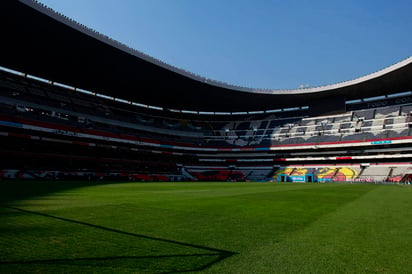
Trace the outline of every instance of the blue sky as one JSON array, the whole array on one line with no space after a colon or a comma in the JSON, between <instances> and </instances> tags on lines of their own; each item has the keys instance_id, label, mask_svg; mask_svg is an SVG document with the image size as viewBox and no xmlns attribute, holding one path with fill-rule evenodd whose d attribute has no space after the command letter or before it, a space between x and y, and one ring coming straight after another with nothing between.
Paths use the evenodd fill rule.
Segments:
<instances>
[{"instance_id":1,"label":"blue sky","mask_svg":"<svg viewBox=\"0 0 412 274\"><path fill-rule=\"evenodd\" d=\"M278 89L295 89L302 85L316 86L335 83L353 79L376 71L402 60L412 55L412 22L411 18L412 0L287 0L89 0L39 0L44 4L89 27L129 46L172 65L212 79L246 87Z\"/></svg>"}]
</instances>

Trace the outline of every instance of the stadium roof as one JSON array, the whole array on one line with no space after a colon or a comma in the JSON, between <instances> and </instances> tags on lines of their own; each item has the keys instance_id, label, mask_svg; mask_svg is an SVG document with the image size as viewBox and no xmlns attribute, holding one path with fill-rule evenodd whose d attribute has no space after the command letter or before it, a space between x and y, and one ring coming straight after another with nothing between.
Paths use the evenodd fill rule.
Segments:
<instances>
[{"instance_id":1,"label":"stadium roof","mask_svg":"<svg viewBox=\"0 0 412 274\"><path fill-rule=\"evenodd\" d=\"M199 111L228 112L266 110L303 106L320 106L326 101L336 101L352 100L412 90L412 56L385 69L357 79L327 86L293 90L268 90L239 87L211 80L174 67L126 46L92 30L32 0L2 0L0 4L0 22L3 27L0 57L0 65L9 68L68 85L139 103L167 108Z\"/></svg>"}]
</instances>

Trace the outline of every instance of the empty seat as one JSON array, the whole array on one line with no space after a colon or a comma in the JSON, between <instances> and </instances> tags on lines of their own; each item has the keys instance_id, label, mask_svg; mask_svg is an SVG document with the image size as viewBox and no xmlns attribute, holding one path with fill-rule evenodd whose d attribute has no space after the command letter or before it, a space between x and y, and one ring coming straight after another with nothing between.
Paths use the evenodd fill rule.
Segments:
<instances>
[{"instance_id":1,"label":"empty seat","mask_svg":"<svg viewBox=\"0 0 412 274\"><path fill-rule=\"evenodd\" d=\"M356 111L354 112L354 116L357 118L361 118L362 116L365 120L369 120L374 118L374 114L375 110L373 109L365 109L367 110L362 110Z\"/></svg>"},{"instance_id":2,"label":"empty seat","mask_svg":"<svg viewBox=\"0 0 412 274\"><path fill-rule=\"evenodd\" d=\"M379 118L390 117L398 116L399 115L400 107L398 106L390 106L392 107L388 107L380 108L376 109L375 116L375 118Z\"/></svg>"}]
</instances>

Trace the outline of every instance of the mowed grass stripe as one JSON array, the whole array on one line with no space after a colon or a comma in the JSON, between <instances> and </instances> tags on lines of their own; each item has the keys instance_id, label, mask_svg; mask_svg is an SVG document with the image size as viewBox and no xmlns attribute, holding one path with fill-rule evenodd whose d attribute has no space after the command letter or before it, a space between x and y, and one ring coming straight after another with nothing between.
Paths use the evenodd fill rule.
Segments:
<instances>
[{"instance_id":1,"label":"mowed grass stripe","mask_svg":"<svg viewBox=\"0 0 412 274\"><path fill-rule=\"evenodd\" d=\"M50 212L54 215L63 216L106 226L151 236L198 244L232 251L253 244L258 245L266 241L268 237L273 240L280 241L285 233L299 229L323 215L347 202L357 198L365 192L376 186L366 185L354 187L346 184L293 184L278 185L272 184L194 183L168 184L125 184L107 185L70 191L71 199L63 199L61 203L66 203L67 207L63 207L58 198L50 196L45 199L26 201L21 205L33 207ZM230 249L224 249L228 240L232 244ZM63 193L59 193L56 197L61 197ZM85 213L79 215L79 210ZM245 242L246 237L251 242ZM78 208L81 204L85 208Z\"/></svg>"},{"instance_id":2,"label":"mowed grass stripe","mask_svg":"<svg viewBox=\"0 0 412 274\"><path fill-rule=\"evenodd\" d=\"M403 186L380 186L353 201L322 217L300 230L287 234L285 239L280 242L273 242L269 241L247 254L239 254L238 261L229 260L224 262L226 266L218 265L209 271L214 274L222 269L229 269L241 266L240 271L232 271L228 273L411 273L412 265L412 188Z\"/></svg>"},{"instance_id":3,"label":"mowed grass stripe","mask_svg":"<svg viewBox=\"0 0 412 274\"><path fill-rule=\"evenodd\" d=\"M285 233L299 229L323 215L332 211L346 203L356 199L376 186L370 185L361 186L339 185L254 185L236 184L231 186L237 195L223 195L205 197L203 193L200 197L195 195L190 199L186 196L182 198L176 194L174 200L165 201L160 196L158 202L152 202L152 197L148 197L147 201L140 203L134 212L139 212L139 216L134 217L137 221L139 230L169 238L192 242L223 249L226 249L227 243L231 242L229 250L237 250L266 242L268 238L275 241L280 241ZM154 229L159 222L169 229ZM265 191L255 192L261 186ZM153 216L160 216L159 220L154 219ZM134 225L128 224L132 230ZM251 193L246 193L249 188ZM132 213L128 217L133 218Z\"/></svg>"}]
</instances>

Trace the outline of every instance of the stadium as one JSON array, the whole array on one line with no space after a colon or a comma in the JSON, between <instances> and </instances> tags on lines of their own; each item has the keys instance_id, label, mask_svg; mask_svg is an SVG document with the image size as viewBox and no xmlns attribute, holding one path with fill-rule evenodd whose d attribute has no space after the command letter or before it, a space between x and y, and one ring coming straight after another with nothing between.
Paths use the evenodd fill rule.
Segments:
<instances>
[{"instance_id":1,"label":"stadium","mask_svg":"<svg viewBox=\"0 0 412 274\"><path fill-rule=\"evenodd\" d=\"M405 184L412 182L412 56L379 71L348 81L319 87L290 90L271 90L239 87L205 78L174 67L133 49L72 20L35 1L22 0L1 2L2 47L0 62L0 141L0 179L25 179L23 184L29 184L35 180L82 182L86 185L116 181L149 182L208 182L212 181L235 182L323 183L327 182ZM203 270L232 256L237 252L223 248L211 248L161 239L178 236L166 234L158 237L146 237L144 241L156 241L157 245L168 245L169 249L197 249L184 254L191 254L190 266L177 267L175 262L166 261L158 268L148 268L150 272L179 272ZM0 258L0 268L9 271L31 271L29 267L40 264L55 267L68 263L88 267L106 263L116 264L111 257L102 262L94 255L86 260L69 261L59 258L53 261L35 257L15 270L12 257ZM6 212L17 210L23 215L32 212L17 205L1 209ZM123 245L137 240L128 238L136 235L121 234ZM340 268L339 272L362 271L366 268ZM314 196L302 204L302 208L318 197ZM114 229L106 229L103 233L121 233ZM283 268L298 272L312 269ZM372 188L373 184L365 184L362 191ZM92 228L86 220L77 222ZM61 268L52 268L51 272L61 272ZM121 255L123 260L137 259ZM207 185L199 183L199 191ZM64 271L90 270L79 268ZM158 260L166 257L152 255ZM55 217L67 221L69 217ZM331 184L329 191L338 186ZM259 273L269 273L262 268ZM382 268L387 270L397 272L392 268ZM305 183L295 187L307 187ZM50 184L51 190L57 186ZM352 194L348 188L346 195Z\"/></svg>"},{"instance_id":2,"label":"stadium","mask_svg":"<svg viewBox=\"0 0 412 274\"><path fill-rule=\"evenodd\" d=\"M3 25L10 26L4 35L9 38L3 44L2 67L19 73L14 74L2 69L2 138L8 150L3 149L2 177L75 176L81 169L86 176L112 177L119 176L145 180L265 180L269 178L282 181L368 180L385 181L401 180L408 172L411 162L409 116L411 110L412 70L411 58L372 74L350 81L317 88L284 91L247 89L218 83L174 68L129 48L34 3L28 2L8 4L2 14ZM16 13L23 14L30 29L19 23ZM51 38L49 33L59 33ZM23 153L15 148L25 148Z\"/></svg>"}]
</instances>

